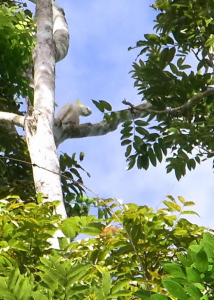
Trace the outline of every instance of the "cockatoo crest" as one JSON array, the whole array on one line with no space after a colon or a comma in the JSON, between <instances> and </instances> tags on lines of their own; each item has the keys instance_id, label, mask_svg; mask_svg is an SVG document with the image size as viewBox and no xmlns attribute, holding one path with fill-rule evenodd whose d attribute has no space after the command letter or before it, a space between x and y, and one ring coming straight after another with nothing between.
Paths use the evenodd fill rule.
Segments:
<instances>
[{"instance_id":1,"label":"cockatoo crest","mask_svg":"<svg viewBox=\"0 0 214 300\"><path fill-rule=\"evenodd\" d=\"M78 98L75 102L76 105L81 106L86 106L82 104L79 100Z\"/></svg>"}]
</instances>

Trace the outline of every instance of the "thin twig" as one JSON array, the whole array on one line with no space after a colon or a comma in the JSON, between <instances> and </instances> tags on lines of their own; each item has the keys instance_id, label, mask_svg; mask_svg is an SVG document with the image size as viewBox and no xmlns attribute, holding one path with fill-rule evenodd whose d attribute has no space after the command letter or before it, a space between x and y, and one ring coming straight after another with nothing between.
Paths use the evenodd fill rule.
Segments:
<instances>
[{"instance_id":1,"label":"thin twig","mask_svg":"<svg viewBox=\"0 0 214 300\"><path fill-rule=\"evenodd\" d=\"M187 109L188 109L194 105L196 103L203 99L203 98L208 96L214 94L214 88L208 88L207 90L198 95L196 95L189 99L187 102L180 106L163 110L156 110L147 108L146 104L142 104L135 106L129 102L124 99L122 102L123 104L128 105L133 109L143 111L145 111L149 113L160 114L173 114L180 111Z\"/></svg>"}]
</instances>

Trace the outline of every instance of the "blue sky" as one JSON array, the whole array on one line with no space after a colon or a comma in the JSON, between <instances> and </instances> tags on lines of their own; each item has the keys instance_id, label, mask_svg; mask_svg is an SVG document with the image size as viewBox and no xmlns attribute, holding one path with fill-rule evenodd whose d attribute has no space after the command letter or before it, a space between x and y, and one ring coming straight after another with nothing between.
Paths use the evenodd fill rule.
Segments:
<instances>
[{"instance_id":1,"label":"blue sky","mask_svg":"<svg viewBox=\"0 0 214 300\"><path fill-rule=\"evenodd\" d=\"M129 73L132 68L132 63L140 50L127 51L129 46L134 46L137 40L143 39L143 34L153 32L155 13L149 6L154 2L150 0L92 0L70 1L63 0L57 2L65 11L70 33L70 47L68 55L63 61L57 64L56 93L56 101L60 107L68 102L74 102L77 98L92 109L93 114L86 118L82 118L82 122L96 123L102 120L102 115L93 104L91 99L108 101L112 106L114 110L125 109L121 101L125 98L134 104L140 104L141 99L133 85L134 81ZM124 153L125 149L120 144L120 128L117 131L101 137L95 137L67 140L59 148L59 152L66 152L70 155L83 151L85 155L82 165L91 175L91 179L82 173L85 185L101 197L106 198L110 197L121 199L125 202L132 202L142 205L147 205L155 208L164 198L168 193L175 197L182 196L188 201L193 201L197 204L194 209L199 213L201 218L191 216L190 220L204 226L214 227L211 210L213 190L213 173L211 160L200 165L193 172L188 172L184 178L178 182L173 173L166 174L165 163L159 164L156 168L151 167L146 171L135 168L126 172L126 163Z\"/></svg>"}]
</instances>

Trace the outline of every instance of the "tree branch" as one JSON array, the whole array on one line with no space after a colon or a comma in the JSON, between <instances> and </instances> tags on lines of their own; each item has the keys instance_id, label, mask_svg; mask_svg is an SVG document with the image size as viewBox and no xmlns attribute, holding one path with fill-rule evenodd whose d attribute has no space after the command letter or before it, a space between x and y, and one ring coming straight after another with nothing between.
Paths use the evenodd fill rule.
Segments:
<instances>
[{"instance_id":1,"label":"tree branch","mask_svg":"<svg viewBox=\"0 0 214 300\"><path fill-rule=\"evenodd\" d=\"M63 59L67 54L69 46L69 33L64 11L62 8L59 8L55 1L52 1L53 13L53 39L55 43L56 49L55 57L56 61L57 62ZM35 0L28 0L36 5L37 1Z\"/></svg>"},{"instance_id":2,"label":"tree branch","mask_svg":"<svg viewBox=\"0 0 214 300\"><path fill-rule=\"evenodd\" d=\"M4 112L0 111L0 120L3 120L14 124L18 126L23 128L24 126L24 121L25 117L14 113Z\"/></svg>"},{"instance_id":3,"label":"tree branch","mask_svg":"<svg viewBox=\"0 0 214 300\"><path fill-rule=\"evenodd\" d=\"M214 94L214 88L208 88L207 90L198 95L196 95L189 99L187 102L180 106L173 108L162 110L157 110L149 109L145 107L143 108L139 108L140 105L135 107L134 105L135 110L136 109L139 109L146 112L156 114L174 114L183 110L189 109L191 107L196 103L203 99L203 98L208 96L212 94ZM127 105L130 105L130 103L125 100L122 102Z\"/></svg>"},{"instance_id":4,"label":"tree branch","mask_svg":"<svg viewBox=\"0 0 214 300\"><path fill-rule=\"evenodd\" d=\"M114 112L110 115L108 115L111 119L110 123L105 120L95 124L87 123L79 125L73 124L74 123L60 124L57 119L55 119L54 130L55 141L57 146L67 139L74 138L80 138L92 136L97 136L104 135L117 129L118 125L126 121L133 120L141 117L146 115L148 113L144 110L152 105L148 103L144 103L129 109Z\"/></svg>"},{"instance_id":5,"label":"tree branch","mask_svg":"<svg viewBox=\"0 0 214 300\"><path fill-rule=\"evenodd\" d=\"M57 62L63 59L64 59L67 54L69 46L69 33L67 23L65 18L65 14L63 9L58 7L55 2L56 1L52 1L53 9L53 38L55 43L56 49L56 55L55 57Z\"/></svg>"},{"instance_id":6,"label":"tree branch","mask_svg":"<svg viewBox=\"0 0 214 300\"><path fill-rule=\"evenodd\" d=\"M110 116L111 121L109 122L105 121L105 120L95 124L91 124L89 123L77 125L73 124L60 124L55 118L54 131L55 141L57 146L67 139L74 138L80 138L92 136L97 136L104 135L117 129L118 125L126 121L133 120L144 116L147 114L174 114L180 111L188 109L201 100L206 97L214 93L214 88L210 88L205 91L199 95L194 96L181 106L169 109L162 110L158 110L150 109L152 105L149 103L145 103L135 106L131 103L125 100L124 99L123 104L131 106L129 109L113 112Z\"/></svg>"}]
</instances>

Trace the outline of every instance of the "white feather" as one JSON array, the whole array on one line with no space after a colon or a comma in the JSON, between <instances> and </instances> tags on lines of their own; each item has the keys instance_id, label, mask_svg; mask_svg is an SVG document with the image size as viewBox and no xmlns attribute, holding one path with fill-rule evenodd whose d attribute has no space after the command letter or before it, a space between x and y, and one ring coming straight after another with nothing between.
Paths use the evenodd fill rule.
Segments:
<instances>
[{"instance_id":1,"label":"white feather","mask_svg":"<svg viewBox=\"0 0 214 300\"><path fill-rule=\"evenodd\" d=\"M85 106L81 104L75 104L68 102L60 109L56 115L56 118L61 120L62 124L72 123L75 124L79 124L80 120L79 121L79 116L89 116L92 112L90 108Z\"/></svg>"}]
</instances>

